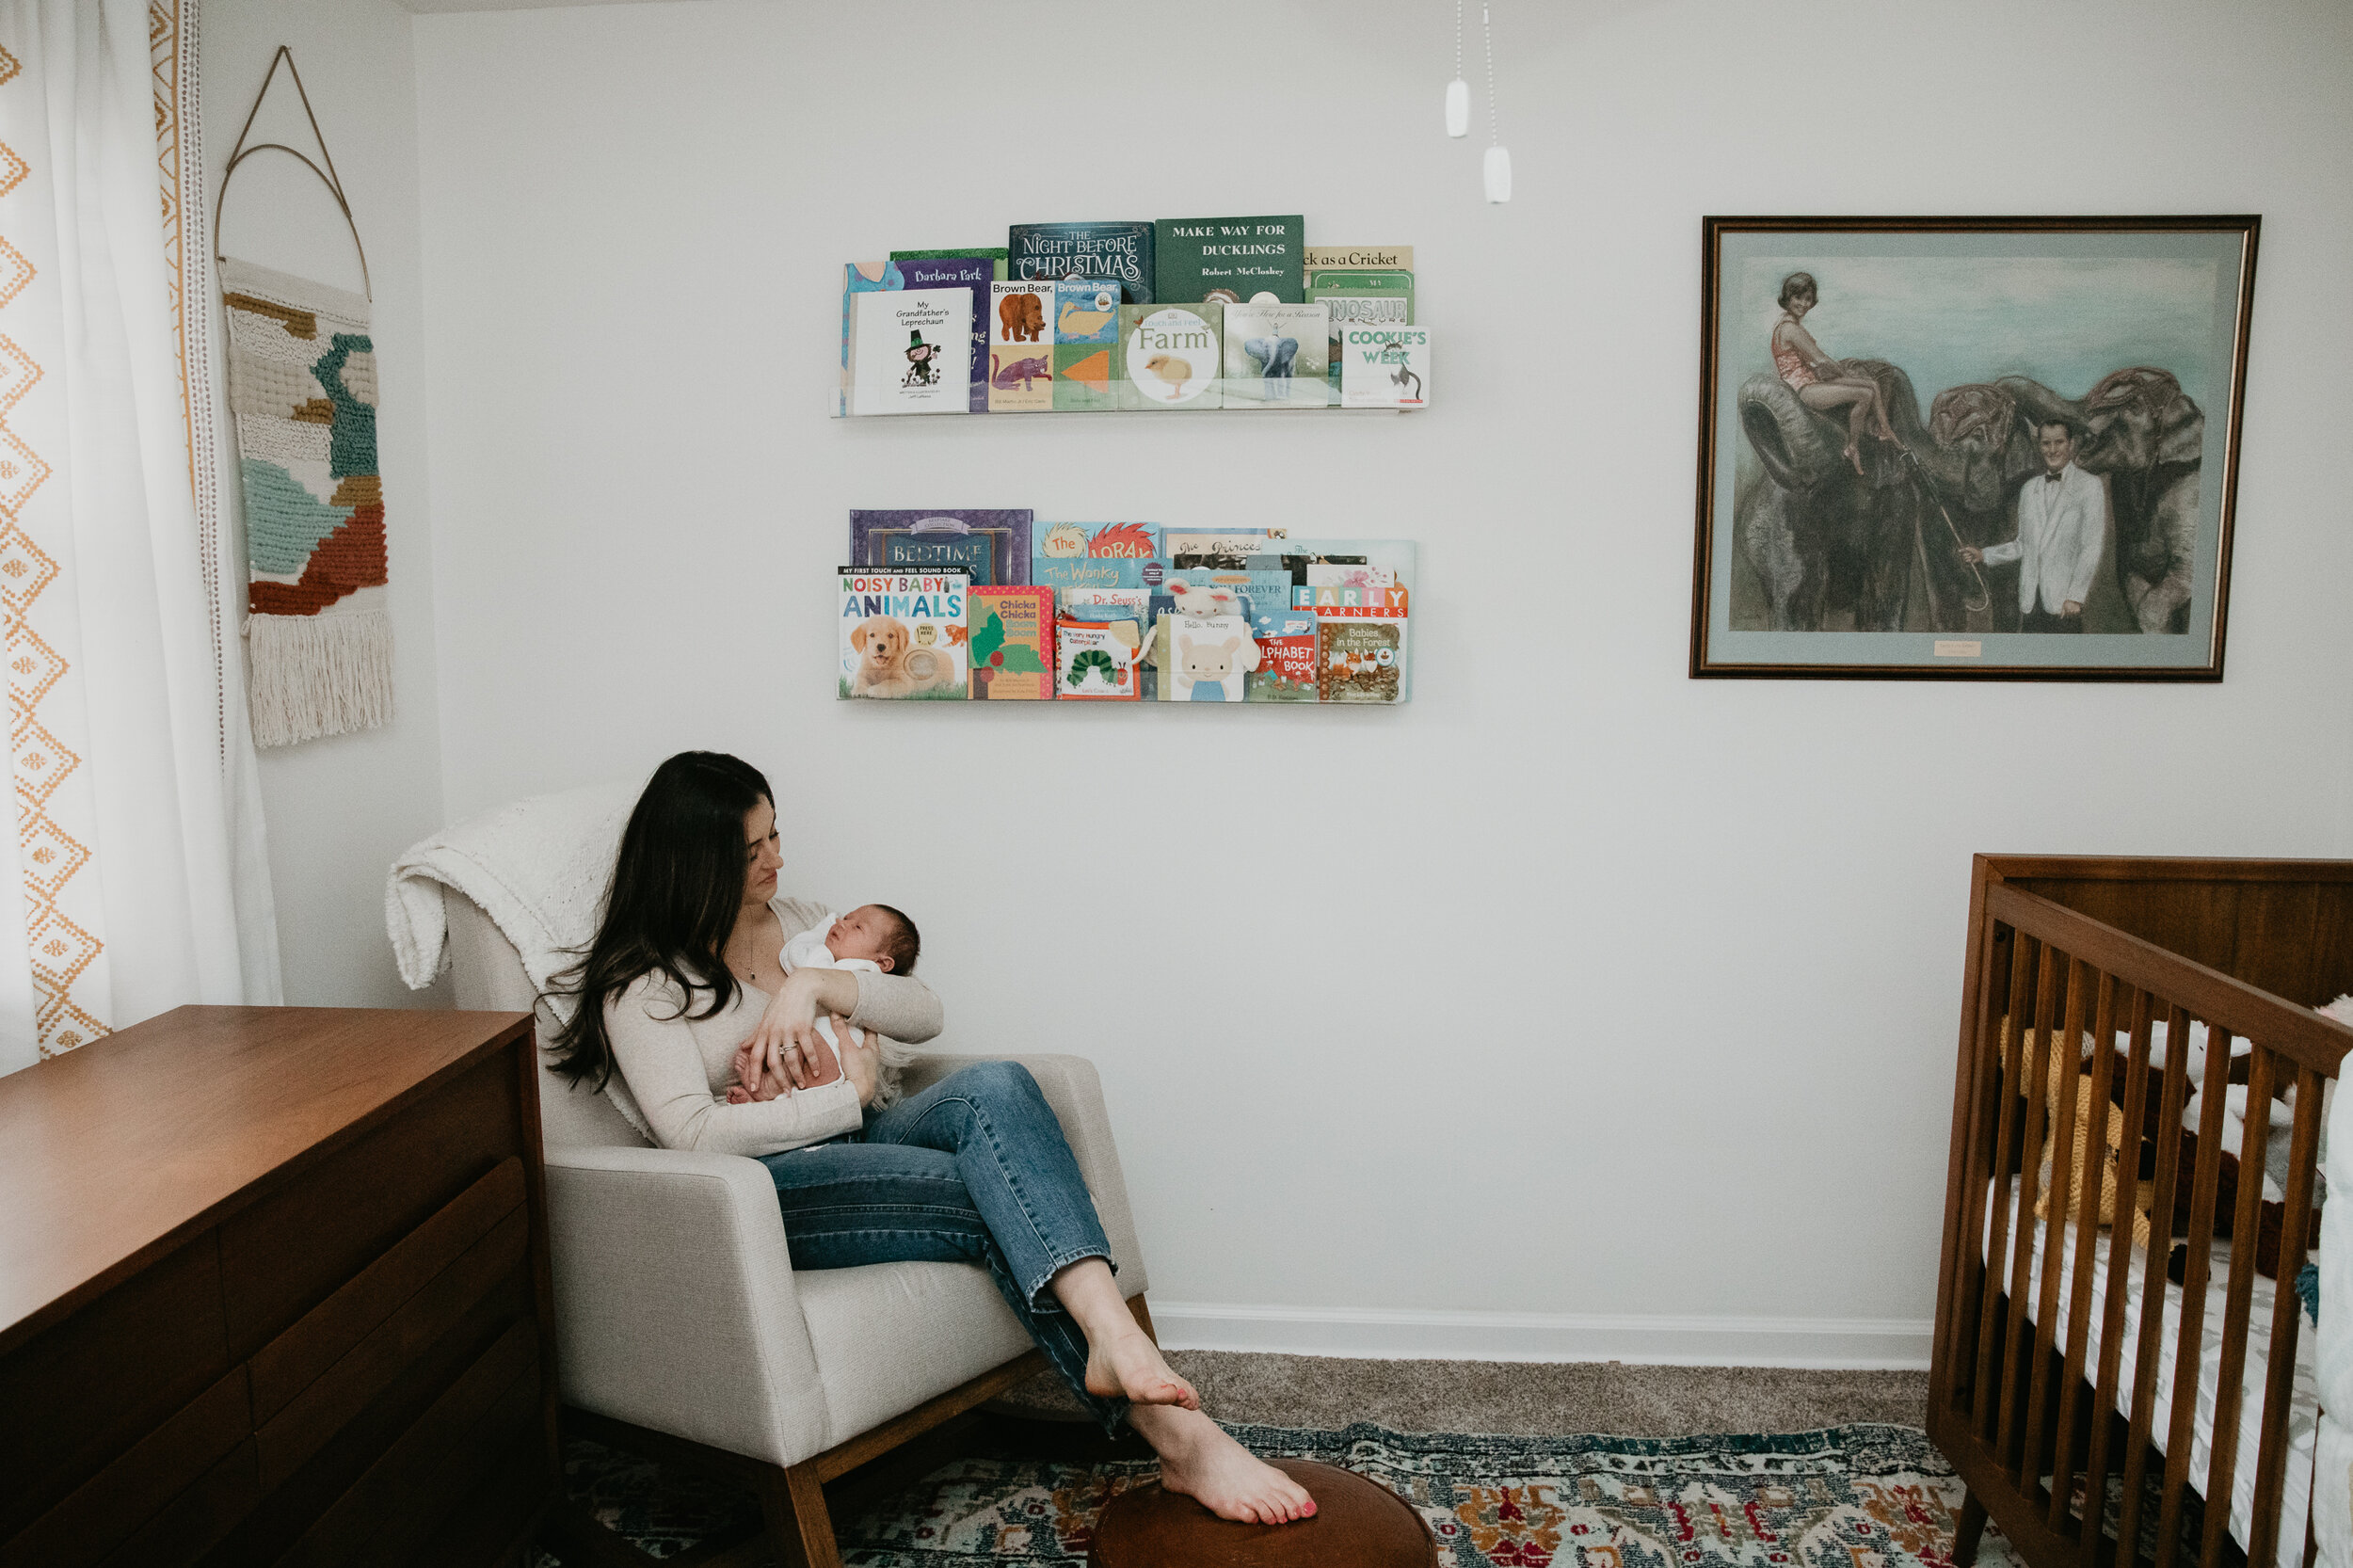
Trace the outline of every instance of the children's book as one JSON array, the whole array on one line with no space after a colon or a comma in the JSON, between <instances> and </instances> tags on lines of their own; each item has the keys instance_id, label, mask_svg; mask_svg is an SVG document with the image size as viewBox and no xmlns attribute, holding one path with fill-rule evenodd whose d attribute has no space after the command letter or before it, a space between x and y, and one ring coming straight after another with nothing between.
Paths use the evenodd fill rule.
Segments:
<instances>
[{"instance_id":1,"label":"children's book","mask_svg":"<svg viewBox=\"0 0 2353 1568\"><path fill-rule=\"evenodd\" d=\"M987 318L987 356L985 363L988 408L991 412L1042 411L1054 408L1052 378L1054 336L1051 323L1055 288L1051 283L992 282Z\"/></svg>"},{"instance_id":2,"label":"children's book","mask_svg":"<svg viewBox=\"0 0 2353 1568\"><path fill-rule=\"evenodd\" d=\"M1141 626L1146 623L1152 593L1147 587L1074 587L1057 591L1057 607L1061 612L1083 618L1128 618Z\"/></svg>"},{"instance_id":3,"label":"children's book","mask_svg":"<svg viewBox=\"0 0 2353 1568\"><path fill-rule=\"evenodd\" d=\"M1329 401L1328 370L1328 308L1320 302L1304 304L1234 304L1224 310L1224 406L1227 408L1296 408L1326 407Z\"/></svg>"},{"instance_id":4,"label":"children's book","mask_svg":"<svg viewBox=\"0 0 2353 1568\"><path fill-rule=\"evenodd\" d=\"M958 567L968 570L975 586L1028 584L1032 511L1026 509L1000 510L941 509L937 510L853 510L850 515L850 560L858 566L909 569Z\"/></svg>"},{"instance_id":5,"label":"children's book","mask_svg":"<svg viewBox=\"0 0 2353 1568\"><path fill-rule=\"evenodd\" d=\"M1371 268L1401 270L1410 273L1414 268L1413 247L1388 247L1371 246L1368 247L1305 247L1303 252L1304 266L1310 271L1328 268Z\"/></svg>"},{"instance_id":6,"label":"children's book","mask_svg":"<svg viewBox=\"0 0 2353 1568\"><path fill-rule=\"evenodd\" d=\"M1054 640L1055 697L1059 700L1139 700L1138 665L1141 650L1141 630L1134 620L1082 620L1064 616L1057 618Z\"/></svg>"},{"instance_id":7,"label":"children's book","mask_svg":"<svg viewBox=\"0 0 2353 1568\"><path fill-rule=\"evenodd\" d=\"M1115 345L1119 339L1118 318L1122 289L1115 280L1065 280L1049 285L1053 290L1052 313L1053 341L1058 344L1080 344Z\"/></svg>"},{"instance_id":8,"label":"children's book","mask_svg":"<svg viewBox=\"0 0 2353 1568\"><path fill-rule=\"evenodd\" d=\"M1118 375L1124 407L1139 408L1213 408L1220 406L1220 372L1222 365L1222 306L1214 303L1178 305L1122 305L1121 312Z\"/></svg>"},{"instance_id":9,"label":"children's book","mask_svg":"<svg viewBox=\"0 0 2353 1568\"><path fill-rule=\"evenodd\" d=\"M909 290L964 287L971 294L970 348L968 409L972 412L989 411L989 313L995 264L985 256L899 260L893 257Z\"/></svg>"},{"instance_id":10,"label":"children's book","mask_svg":"<svg viewBox=\"0 0 2353 1568\"><path fill-rule=\"evenodd\" d=\"M872 569L853 565L840 568L840 667L838 696L842 698L962 700L968 696L965 661L969 578L962 569L906 571Z\"/></svg>"},{"instance_id":11,"label":"children's book","mask_svg":"<svg viewBox=\"0 0 2353 1568\"><path fill-rule=\"evenodd\" d=\"M1060 411L1115 411L1121 405L1112 372L1116 344L1056 344L1053 349L1053 408Z\"/></svg>"},{"instance_id":12,"label":"children's book","mask_svg":"<svg viewBox=\"0 0 2353 1568\"><path fill-rule=\"evenodd\" d=\"M1341 334L1345 358L1340 398L1344 407L1415 408L1427 407L1430 362L1430 329L1417 327L1374 327L1352 323Z\"/></svg>"},{"instance_id":13,"label":"children's book","mask_svg":"<svg viewBox=\"0 0 2353 1568\"><path fill-rule=\"evenodd\" d=\"M851 293L854 314L852 351L852 412L861 415L888 414L962 413L969 412L972 296L967 288Z\"/></svg>"},{"instance_id":14,"label":"children's book","mask_svg":"<svg viewBox=\"0 0 2353 1568\"><path fill-rule=\"evenodd\" d=\"M1352 326L1392 328L1410 325L1411 300L1408 294L1385 291L1312 287L1307 291L1309 299L1325 304L1329 312L1328 373L1337 403L1343 358L1342 331Z\"/></svg>"},{"instance_id":15,"label":"children's book","mask_svg":"<svg viewBox=\"0 0 2353 1568\"><path fill-rule=\"evenodd\" d=\"M1032 584L1054 587L1059 592L1080 588L1128 589L1160 587L1167 569L1160 554L1160 531L1153 524L1129 522L1090 523L1057 522L1046 524L1038 533L1030 568Z\"/></svg>"},{"instance_id":16,"label":"children's book","mask_svg":"<svg viewBox=\"0 0 2353 1568\"><path fill-rule=\"evenodd\" d=\"M1317 658L1318 622L1312 611L1280 608L1251 616L1252 632L1260 649L1260 667L1251 672L1245 684L1245 701L1312 702L1318 699Z\"/></svg>"},{"instance_id":17,"label":"children's book","mask_svg":"<svg viewBox=\"0 0 2353 1568\"><path fill-rule=\"evenodd\" d=\"M1305 296L1313 299L1331 294L1402 296L1406 325L1414 321L1414 276L1409 268L1390 268L1361 266L1325 266L1307 269Z\"/></svg>"},{"instance_id":18,"label":"children's book","mask_svg":"<svg viewBox=\"0 0 2353 1568\"><path fill-rule=\"evenodd\" d=\"M1173 607L1190 614L1237 614L1251 616L1266 610L1287 609L1291 605L1293 585L1289 573L1279 570L1226 570L1198 567L1172 568L1168 574L1169 590L1175 596Z\"/></svg>"},{"instance_id":19,"label":"children's book","mask_svg":"<svg viewBox=\"0 0 2353 1568\"><path fill-rule=\"evenodd\" d=\"M1153 298L1154 234L1150 222L1101 221L1013 225L1008 231L1008 280L1022 281L1112 278L1120 281L1128 302L1148 302Z\"/></svg>"},{"instance_id":20,"label":"children's book","mask_svg":"<svg viewBox=\"0 0 2353 1568\"><path fill-rule=\"evenodd\" d=\"M970 628L967 645L972 699L1014 700L1046 700L1054 696L1053 644L1054 606L1051 589L1033 586L976 586L970 590L968 616Z\"/></svg>"},{"instance_id":21,"label":"children's book","mask_svg":"<svg viewBox=\"0 0 2353 1568\"><path fill-rule=\"evenodd\" d=\"M1285 529L1172 529L1164 531L1160 545L1174 567L1231 570L1249 569L1251 556L1269 552L1286 544Z\"/></svg>"},{"instance_id":22,"label":"children's book","mask_svg":"<svg viewBox=\"0 0 2353 1568\"><path fill-rule=\"evenodd\" d=\"M1298 585L1317 587L1338 586L1360 588L1386 588L1396 586L1396 573L1390 568L1372 567L1363 563L1338 563L1319 561L1305 564L1305 581Z\"/></svg>"},{"instance_id":23,"label":"children's book","mask_svg":"<svg viewBox=\"0 0 2353 1568\"><path fill-rule=\"evenodd\" d=\"M926 250L894 250L890 252L891 262L898 263L914 260L974 257L987 259L992 263L994 281L1006 280L1009 251L1003 247L968 247L959 248Z\"/></svg>"},{"instance_id":24,"label":"children's book","mask_svg":"<svg viewBox=\"0 0 2353 1568\"><path fill-rule=\"evenodd\" d=\"M1162 617L1155 632L1160 700L1180 702L1240 702L1244 700L1246 675L1260 664L1261 656L1246 618L1239 615L1192 616L1177 612Z\"/></svg>"},{"instance_id":25,"label":"children's book","mask_svg":"<svg viewBox=\"0 0 2353 1568\"><path fill-rule=\"evenodd\" d=\"M904 282L895 264L888 262L845 263L840 360L840 386L836 410L839 416L852 412L852 345L855 333L854 296L862 293L900 290Z\"/></svg>"},{"instance_id":26,"label":"children's book","mask_svg":"<svg viewBox=\"0 0 2353 1568\"><path fill-rule=\"evenodd\" d=\"M1304 217L1291 216L1165 219L1154 223L1155 299L1162 303L1201 301L1247 302L1270 296L1270 302L1299 302L1302 298Z\"/></svg>"},{"instance_id":27,"label":"children's book","mask_svg":"<svg viewBox=\"0 0 2353 1568\"><path fill-rule=\"evenodd\" d=\"M1374 618L1330 618L1319 616L1317 661L1320 702L1367 702L1394 703L1401 698L1406 619L1401 616Z\"/></svg>"}]
</instances>

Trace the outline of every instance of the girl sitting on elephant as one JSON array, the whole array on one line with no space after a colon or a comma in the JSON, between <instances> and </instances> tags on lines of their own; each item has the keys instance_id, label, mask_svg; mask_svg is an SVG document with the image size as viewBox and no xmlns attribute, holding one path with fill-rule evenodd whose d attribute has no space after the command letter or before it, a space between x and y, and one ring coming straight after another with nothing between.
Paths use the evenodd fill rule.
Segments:
<instances>
[{"instance_id":1,"label":"girl sitting on elephant","mask_svg":"<svg viewBox=\"0 0 2353 1568\"><path fill-rule=\"evenodd\" d=\"M1842 452L1861 474L1860 444L1868 424L1881 440L1892 442L1897 440L1886 418L1884 401L1877 382L1866 376L1849 374L1823 352L1801 322L1818 301L1817 282L1809 273L1796 271L1784 280L1778 301L1785 312L1772 331L1771 345L1775 371L1808 408L1826 413L1844 405L1850 408L1849 440Z\"/></svg>"}]
</instances>

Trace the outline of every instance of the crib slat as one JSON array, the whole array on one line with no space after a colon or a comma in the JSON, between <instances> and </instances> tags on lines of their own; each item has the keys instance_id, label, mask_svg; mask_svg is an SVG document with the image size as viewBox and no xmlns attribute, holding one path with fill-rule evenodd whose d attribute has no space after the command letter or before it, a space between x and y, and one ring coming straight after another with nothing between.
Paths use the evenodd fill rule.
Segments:
<instances>
[{"instance_id":1,"label":"crib slat","mask_svg":"<svg viewBox=\"0 0 2353 1568\"><path fill-rule=\"evenodd\" d=\"M2025 1095L2032 1089L2024 1075L2025 1021L2022 1007L2036 941L2022 932L2015 933L2008 1022L2010 1035L2004 1063L2005 1080L1993 1177L2003 1187L2013 1187L2009 1174L2015 1164ZM1988 1239L1986 1275L1980 1304L1979 1341L1976 1365L1973 1427L1980 1438L1993 1438L1999 1400L1993 1383L1994 1354L2003 1292L1997 1288L2009 1242L2010 1208L1998 1187L1992 1194L1992 1230Z\"/></svg>"},{"instance_id":2,"label":"crib slat","mask_svg":"<svg viewBox=\"0 0 2353 1568\"><path fill-rule=\"evenodd\" d=\"M2112 1230L2090 1443L2086 1466L2087 1520L2085 1563L2098 1563L2104 1538L2091 1506L2093 1499L2105 1499L2120 1374L2130 1265L2133 1253L2131 1207L2137 1192L2138 1150L2143 1144L2151 1031L2151 998L2137 987L2126 987L2131 999L2123 1009L2131 1020L2123 1098L2128 1160L2120 1162L2118 1221ZM2152 1247L2162 1248L2170 1224L2161 1226L2152 1214Z\"/></svg>"},{"instance_id":3,"label":"crib slat","mask_svg":"<svg viewBox=\"0 0 2353 1568\"><path fill-rule=\"evenodd\" d=\"M2027 1294L2035 1251L2033 1207L2039 1192L2041 1153L2045 1138L2048 1092L2048 1049L2056 991L2057 952L2044 943L2039 963L2033 1039L2020 1050L2020 1081L2028 1089L2015 1203L2017 1240L2013 1252L1996 1452L2005 1464L2015 1464L2022 1445L2021 1408L2029 1380L2024 1358L2028 1343ZM2020 1470L2022 1491L2031 1499L2036 1478L2026 1478Z\"/></svg>"},{"instance_id":4,"label":"crib slat","mask_svg":"<svg viewBox=\"0 0 2353 1568\"><path fill-rule=\"evenodd\" d=\"M2188 1094L2185 1044L2188 1020L2185 1009L2172 1004L2168 1009L2166 1063L2163 1066L2155 1186L2152 1200L2153 1240L2143 1261L2143 1310L2137 1346L2133 1408L2123 1476L2123 1495L2117 1548L2118 1562L2135 1561L2142 1518L2146 1465L2152 1445L2156 1367L2162 1315L2147 1304L2164 1302L2165 1269L2180 1180L2181 1114Z\"/></svg>"},{"instance_id":5,"label":"crib slat","mask_svg":"<svg viewBox=\"0 0 2353 1568\"><path fill-rule=\"evenodd\" d=\"M2205 1293L2209 1280L2222 1144L2220 1109L2227 1086L2231 1036L2227 1030L2209 1024L2201 1128L2196 1139L2195 1169L2175 1371L2170 1396L2170 1417L2154 1568L2170 1568L2176 1555L2200 1379Z\"/></svg>"},{"instance_id":6,"label":"crib slat","mask_svg":"<svg viewBox=\"0 0 2353 1568\"><path fill-rule=\"evenodd\" d=\"M2283 1224L2259 1441L2249 1557L2250 1564L2270 1565L2276 1553L2287 1457L2287 1434L2297 1344L2303 1322L2303 1308L2293 1285L2307 1261L2311 1207L2322 1117L2321 1104L2325 1080L2310 1067L2297 1068L2295 1111L2291 1132L2289 1178L2284 1194Z\"/></svg>"},{"instance_id":7,"label":"crib slat","mask_svg":"<svg viewBox=\"0 0 2353 1568\"><path fill-rule=\"evenodd\" d=\"M1974 1244L1985 1235L1988 1184L1994 1172L1993 1157L1999 1122L2003 1064L1998 1042L2001 1027L1993 1003L1996 966L1990 961L1984 966L1975 1015L1976 1033L1970 1045L1972 1072L1961 1197L1961 1213L1956 1238L1957 1263L1954 1305L1946 1326L1945 1365L1966 1374L1981 1386L1983 1367L1970 1368L1965 1352L1976 1331L1989 1267ZM1958 1401L1958 1389L1947 1388L1946 1395Z\"/></svg>"},{"instance_id":8,"label":"crib slat","mask_svg":"<svg viewBox=\"0 0 2353 1568\"><path fill-rule=\"evenodd\" d=\"M2055 1345L2068 1215L2068 1200L2074 1179L2074 1132L2078 1120L2080 1049L2089 968L2078 959L2069 958L2063 1022L2054 1047L2049 1033L2043 1039L2045 1060L2038 1064L2047 1093L2051 1079L2057 1078L2052 1114L2052 1165L2045 1203L2048 1211L2036 1230L2041 1267L2030 1362L2029 1394L2020 1465L2021 1486L2029 1499L2036 1496L2042 1467L2046 1418L2050 1410L2050 1365ZM2055 1476L2054 1507L2063 1511L2066 1505L2062 1497L2064 1476ZM2059 1059L2056 1072L2049 1064L2052 1056ZM2028 1224L2022 1209L2021 1229Z\"/></svg>"},{"instance_id":9,"label":"crib slat","mask_svg":"<svg viewBox=\"0 0 2353 1568\"><path fill-rule=\"evenodd\" d=\"M2201 1550L2203 1560L2214 1561L2221 1541L2227 1536L2244 1399L2244 1376L2269 1128L2269 1106L2275 1073L2274 1053L2259 1045L2253 1049L2239 1170L2214 1419ZM2223 1107L2209 1104L2206 1114L2219 1118Z\"/></svg>"},{"instance_id":10,"label":"crib slat","mask_svg":"<svg viewBox=\"0 0 2353 1568\"><path fill-rule=\"evenodd\" d=\"M2098 1234L2100 1199L2106 1183L2105 1133L2111 1116L2119 1114L2109 1098L2113 1081L2113 1025L2116 984L2112 977L2094 969L2097 978L2092 1037L2097 1042L2089 1099L2092 1119L2086 1128L2081 1194L2074 1212L2074 1256L2067 1318L2069 1332L2052 1468L2054 1480L2049 1524L2063 1534L2070 1529L2074 1430L2083 1392L2089 1340L2092 1270ZM2128 1194L2120 1171L2115 1197L2121 1217L2126 1217L2123 1238L2111 1237L2111 1258L2120 1245L2129 1251ZM2088 1537L2099 1534L2099 1515L2087 1507Z\"/></svg>"}]
</instances>

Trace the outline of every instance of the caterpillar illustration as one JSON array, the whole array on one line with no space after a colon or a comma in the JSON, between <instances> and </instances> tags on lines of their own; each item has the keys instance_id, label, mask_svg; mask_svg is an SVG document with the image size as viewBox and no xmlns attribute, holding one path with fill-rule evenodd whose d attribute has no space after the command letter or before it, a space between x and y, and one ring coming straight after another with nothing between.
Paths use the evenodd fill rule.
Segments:
<instances>
[{"instance_id":1,"label":"caterpillar illustration","mask_svg":"<svg viewBox=\"0 0 2353 1568\"><path fill-rule=\"evenodd\" d=\"M1109 652L1101 649L1094 649L1079 653L1072 659L1067 683L1074 688L1083 683L1090 671L1099 670L1108 684L1115 686L1119 683L1118 666Z\"/></svg>"}]
</instances>

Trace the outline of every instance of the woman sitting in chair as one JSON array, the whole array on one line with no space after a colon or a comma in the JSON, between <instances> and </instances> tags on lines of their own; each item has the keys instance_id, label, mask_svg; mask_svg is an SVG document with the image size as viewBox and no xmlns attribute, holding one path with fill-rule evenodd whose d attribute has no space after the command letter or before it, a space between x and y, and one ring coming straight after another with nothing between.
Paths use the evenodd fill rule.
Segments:
<instances>
[{"instance_id":1,"label":"woman sitting in chair","mask_svg":"<svg viewBox=\"0 0 2353 1568\"><path fill-rule=\"evenodd\" d=\"M1032 1338L1108 1432L1126 1419L1160 1456L1163 1484L1229 1519L1275 1525L1314 1512L1310 1496L1285 1474L1257 1460L1199 1410L1199 1399L1132 1317L1114 1281L1107 1239L1060 1125L1026 1067L1001 1061L970 1065L919 1094L877 1108L884 1070L877 1034L915 1045L939 1032L941 1005L914 976L806 966L786 976L779 958L784 943L823 918L820 906L776 896L780 854L772 791L760 772L730 755L688 751L656 770L626 824L600 931L564 985L580 1002L560 1041L562 1073L601 1088L629 1119L662 1145L760 1158L775 1177L793 1268L808 1271L916 1259L981 1262ZM737 1048L753 1041L767 1098L729 1104ZM831 1019L842 1076L830 1078L833 1054L816 1027L821 1014Z\"/></svg>"}]
</instances>

